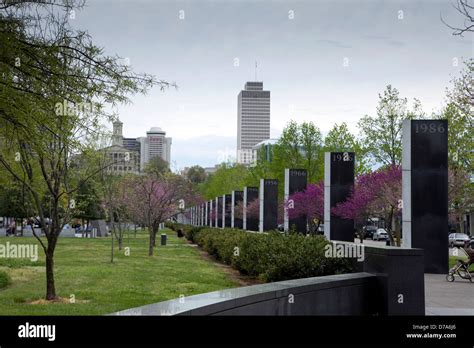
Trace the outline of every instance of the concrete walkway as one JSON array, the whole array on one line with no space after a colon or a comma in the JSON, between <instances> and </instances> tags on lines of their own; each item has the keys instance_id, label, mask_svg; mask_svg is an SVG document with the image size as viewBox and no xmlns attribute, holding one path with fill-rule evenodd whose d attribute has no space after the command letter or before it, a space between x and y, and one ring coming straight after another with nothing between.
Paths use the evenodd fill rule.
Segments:
<instances>
[{"instance_id":1,"label":"concrete walkway","mask_svg":"<svg viewBox=\"0 0 474 348\"><path fill-rule=\"evenodd\" d=\"M446 281L446 275L438 274L425 274L425 297L426 315L474 315L474 282L472 283L467 280L462 279L456 276L455 280L453 283Z\"/></svg>"}]
</instances>

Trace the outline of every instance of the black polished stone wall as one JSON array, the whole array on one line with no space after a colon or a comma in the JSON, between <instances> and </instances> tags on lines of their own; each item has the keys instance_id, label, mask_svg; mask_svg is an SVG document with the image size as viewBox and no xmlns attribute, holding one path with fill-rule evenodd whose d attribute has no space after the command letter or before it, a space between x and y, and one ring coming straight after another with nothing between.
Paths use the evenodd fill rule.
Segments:
<instances>
[{"instance_id":1,"label":"black polished stone wall","mask_svg":"<svg viewBox=\"0 0 474 348\"><path fill-rule=\"evenodd\" d=\"M232 195L230 194L226 194L225 197L225 227L231 227L231 213Z\"/></svg>"},{"instance_id":2,"label":"black polished stone wall","mask_svg":"<svg viewBox=\"0 0 474 348\"><path fill-rule=\"evenodd\" d=\"M306 190L307 184L307 171L304 169L289 169L288 178L288 195L292 196L292 194ZM306 216L302 216L297 218L288 218L288 226L289 230L295 229L299 233L307 233L307 221ZM294 209L298 209L297 203L294 203Z\"/></svg>"},{"instance_id":3,"label":"black polished stone wall","mask_svg":"<svg viewBox=\"0 0 474 348\"><path fill-rule=\"evenodd\" d=\"M411 120L411 227L412 247L425 249L425 272L442 274L447 272L448 268L448 148L448 125L446 120Z\"/></svg>"},{"instance_id":4,"label":"black polished stone wall","mask_svg":"<svg viewBox=\"0 0 474 348\"><path fill-rule=\"evenodd\" d=\"M242 229L243 225L243 221L242 218L237 218L235 215L237 215L241 216L242 212L237 212L239 203L241 203L243 200L243 191L234 191L234 224L234 228L241 229Z\"/></svg>"},{"instance_id":5,"label":"black polished stone wall","mask_svg":"<svg viewBox=\"0 0 474 348\"><path fill-rule=\"evenodd\" d=\"M330 204L331 208L335 207L338 203L344 202L348 197L354 184L354 163L355 157L353 152L331 152L330 157L330 162L331 166L330 171ZM354 242L354 221L352 220L344 219L331 214L330 231L330 240L350 241Z\"/></svg>"},{"instance_id":6,"label":"black polished stone wall","mask_svg":"<svg viewBox=\"0 0 474 348\"><path fill-rule=\"evenodd\" d=\"M278 225L278 179L265 179L262 181L263 189L263 231L268 231L272 230L277 229Z\"/></svg>"},{"instance_id":7,"label":"black polished stone wall","mask_svg":"<svg viewBox=\"0 0 474 348\"><path fill-rule=\"evenodd\" d=\"M246 188L247 192L247 205L255 200L259 200L259 191L258 187L248 187ZM258 218L252 217L248 217L247 215L246 222L246 229L250 231L258 231L259 229L259 222Z\"/></svg>"},{"instance_id":8,"label":"black polished stone wall","mask_svg":"<svg viewBox=\"0 0 474 348\"><path fill-rule=\"evenodd\" d=\"M218 206L216 207L216 211L218 218L218 227L223 228L222 210L223 206L223 198L224 197L220 196L218 198Z\"/></svg>"}]
</instances>

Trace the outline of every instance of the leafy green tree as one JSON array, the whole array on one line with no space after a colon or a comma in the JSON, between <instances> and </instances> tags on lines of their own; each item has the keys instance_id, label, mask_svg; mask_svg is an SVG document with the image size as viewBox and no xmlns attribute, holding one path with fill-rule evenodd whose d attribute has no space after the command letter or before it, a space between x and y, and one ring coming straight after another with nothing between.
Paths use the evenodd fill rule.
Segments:
<instances>
[{"instance_id":1,"label":"leafy green tree","mask_svg":"<svg viewBox=\"0 0 474 348\"><path fill-rule=\"evenodd\" d=\"M473 164L474 150L474 118L473 114L474 106L474 87L472 81L474 73L474 59L465 60L465 65L459 76L452 80L452 87L447 90L447 105L438 116L442 119L447 119L448 123L448 156L450 172L449 173L449 192L450 202L449 206L450 220L458 225L463 233L464 232L462 223L464 214L473 207L474 187L470 180L470 176L474 171Z\"/></svg>"},{"instance_id":2,"label":"leafy green tree","mask_svg":"<svg viewBox=\"0 0 474 348\"><path fill-rule=\"evenodd\" d=\"M169 163L167 162L159 156L158 156L151 158L145 166L145 170L144 168L145 173L159 177L163 176L165 174L170 172L169 165Z\"/></svg>"},{"instance_id":3,"label":"leafy green tree","mask_svg":"<svg viewBox=\"0 0 474 348\"><path fill-rule=\"evenodd\" d=\"M304 122L299 124L294 121L290 121L284 129L276 144L271 147L271 162L264 159L258 159L256 166L252 171L255 178L257 172L263 178L273 178L278 179L281 184L279 187L281 197L283 193L284 171L285 168L299 168L308 170L308 178L309 182L315 182L321 179L323 175L323 168L324 158L321 133L318 127L311 122Z\"/></svg>"},{"instance_id":4,"label":"leafy green tree","mask_svg":"<svg viewBox=\"0 0 474 348\"><path fill-rule=\"evenodd\" d=\"M422 118L424 117L420 102L415 99L412 110L409 110L407 99L400 97L398 90L390 85L388 85L383 93L379 95L379 101L376 112L376 116L364 116L358 123L361 137L360 141L367 150L371 158L375 163L383 165L400 165L401 161L402 143L402 124L405 119Z\"/></svg>"},{"instance_id":5,"label":"leafy green tree","mask_svg":"<svg viewBox=\"0 0 474 348\"><path fill-rule=\"evenodd\" d=\"M462 168L468 171L473 171L474 143L474 118L473 114L474 106L474 87L473 83L474 69L474 59L465 60L465 65L459 76L453 79L451 89L447 89L447 98L448 104L439 115L440 118L448 120L448 145L450 168Z\"/></svg>"},{"instance_id":6,"label":"leafy green tree","mask_svg":"<svg viewBox=\"0 0 474 348\"><path fill-rule=\"evenodd\" d=\"M298 125L295 121L290 121L283 131L281 136L274 148L273 172L280 178L283 178L283 170L286 168L300 168L308 170L308 178L310 182L314 182L322 178L323 172L323 165L324 159L321 133L318 127L311 122L304 122Z\"/></svg>"},{"instance_id":7,"label":"leafy green tree","mask_svg":"<svg viewBox=\"0 0 474 348\"><path fill-rule=\"evenodd\" d=\"M0 137L2 141L0 148L0 165L8 172L10 177L24 185L39 217L45 238L34 234L44 251L46 258L46 300L57 299L54 275L54 255L59 234L74 213L75 203L72 197L82 183L92 178L105 168L92 167L87 160L75 169L72 164L74 157L93 147L90 140L96 135L102 122L113 118L112 114L106 112L105 106L129 102L129 94L144 93L151 87L158 84L163 88L169 85L151 76L135 73L117 56L106 56L102 48L96 47L87 32L74 30L68 22L70 11L80 9L83 2L72 0L66 2L54 1L47 2L27 1L9 3L0 7ZM50 216L51 224L45 224L45 216ZM46 210L42 203L47 199Z\"/></svg>"},{"instance_id":8,"label":"leafy green tree","mask_svg":"<svg viewBox=\"0 0 474 348\"><path fill-rule=\"evenodd\" d=\"M356 155L356 161L355 174L357 175L369 172L370 168L367 157L367 149L363 147L361 143L356 138L349 130L346 123L344 122L339 125L337 122L328 133L324 140L324 152L338 152L353 151Z\"/></svg>"},{"instance_id":9,"label":"leafy green tree","mask_svg":"<svg viewBox=\"0 0 474 348\"><path fill-rule=\"evenodd\" d=\"M23 219L32 217L34 215L34 211L33 206L30 201L28 193L22 185L14 182L12 186L7 187L0 191L0 216L11 217L21 221L21 228L23 233Z\"/></svg>"},{"instance_id":10,"label":"leafy green tree","mask_svg":"<svg viewBox=\"0 0 474 348\"><path fill-rule=\"evenodd\" d=\"M82 227L89 223L90 220L100 219L104 218L105 214L101 204L100 196L98 190L98 182L95 180L87 180L79 183L78 188L74 196L75 202L77 202L74 212L73 218L74 217L82 220Z\"/></svg>"},{"instance_id":11,"label":"leafy green tree","mask_svg":"<svg viewBox=\"0 0 474 348\"><path fill-rule=\"evenodd\" d=\"M228 194L233 190L241 190L247 183L249 173L247 168L243 165L235 163L223 163L216 171L215 173L209 175L207 180L199 186L199 190L204 198L211 199L224 194Z\"/></svg>"},{"instance_id":12,"label":"leafy green tree","mask_svg":"<svg viewBox=\"0 0 474 348\"><path fill-rule=\"evenodd\" d=\"M198 184L203 183L206 179L206 174L204 168L198 165L196 165L189 168L186 174L186 178L193 184Z\"/></svg>"}]
</instances>

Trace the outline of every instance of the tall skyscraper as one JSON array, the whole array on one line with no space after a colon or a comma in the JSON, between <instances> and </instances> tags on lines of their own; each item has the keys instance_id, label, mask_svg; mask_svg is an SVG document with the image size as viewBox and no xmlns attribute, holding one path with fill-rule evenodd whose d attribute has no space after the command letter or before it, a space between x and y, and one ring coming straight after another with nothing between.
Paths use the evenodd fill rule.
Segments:
<instances>
[{"instance_id":1,"label":"tall skyscraper","mask_svg":"<svg viewBox=\"0 0 474 348\"><path fill-rule=\"evenodd\" d=\"M263 82L246 82L244 89L238 94L238 119L237 150L237 162L244 164L249 164L253 162L253 146L265 140L270 138L270 91L263 91Z\"/></svg>"},{"instance_id":2,"label":"tall skyscraper","mask_svg":"<svg viewBox=\"0 0 474 348\"><path fill-rule=\"evenodd\" d=\"M143 171L146 163L155 157L159 156L169 164L171 159L170 153L171 151L172 138L166 136L166 132L158 127L153 127L147 132L147 136L145 137L138 138L141 144L141 167Z\"/></svg>"}]
</instances>

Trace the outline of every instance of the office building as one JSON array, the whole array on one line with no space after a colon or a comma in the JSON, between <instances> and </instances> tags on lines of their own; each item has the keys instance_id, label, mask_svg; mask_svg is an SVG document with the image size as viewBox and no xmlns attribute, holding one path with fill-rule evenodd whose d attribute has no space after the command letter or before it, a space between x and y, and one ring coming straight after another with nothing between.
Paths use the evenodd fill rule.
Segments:
<instances>
[{"instance_id":1,"label":"office building","mask_svg":"<svg viewBox=\"0 0 474 348\"><path fill-rule=\"evenodd\" d=\"M147 132L147 136L138 138L136 139L140 142L141 150L141 165L142 171L146 164L153 158L158 156L160 157L169 164L171 160L171 148L172 140L170 137L166 137L166 132L158 127L153 127Z\"/></svg>"},{"instance_id":2,"label":"office building","mask_svg":"<svg viewBox=\"0 0 474 348\"><path fill-rule=\"evenodd\" d=\"M263 90L263 82L247 82L243 90L238 95L237 154L237 163L250 164L253 162L253 147L262 141L270 138L270 91Z\"/></svg>"}]
</instances>

